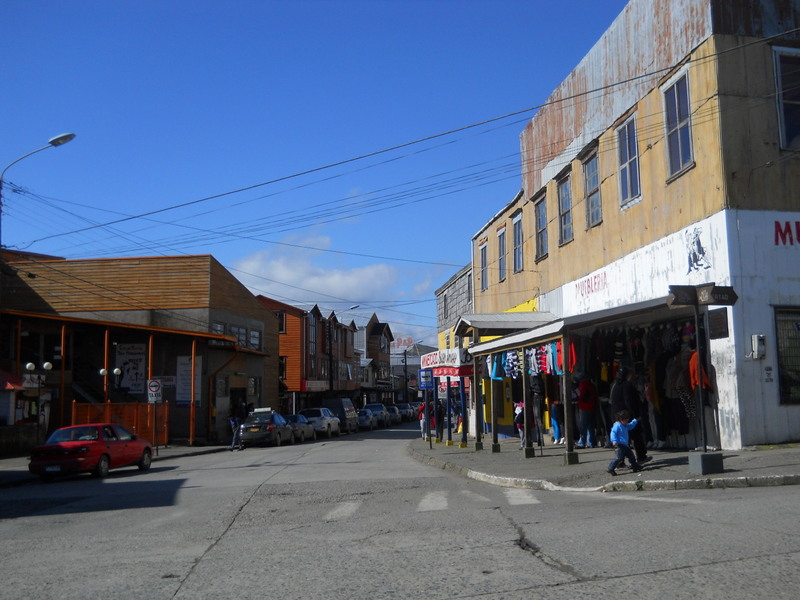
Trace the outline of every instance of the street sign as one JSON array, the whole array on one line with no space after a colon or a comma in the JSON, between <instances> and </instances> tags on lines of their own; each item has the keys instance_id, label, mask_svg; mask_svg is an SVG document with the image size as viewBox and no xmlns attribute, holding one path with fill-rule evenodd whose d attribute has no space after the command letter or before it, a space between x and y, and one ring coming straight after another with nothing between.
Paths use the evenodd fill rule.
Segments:
<instances>
[{"instance_id":1,"label":"street sign","mask_svg":"<svg viewBox=\"0 0 800 600\"><path fill-rule=\"evenodd\" d=\"M674 308L686 306L693 306L697 305L697 294L695 286L685 285L669 285L669 294L666 303L670 308Z\"/></svg>"},{"instance_id":2,"label":"street sign","mask_svg":"<svg viewBox=\"0 0 800 600\"><path fill-rule=\"evenodd\" d=\"M700 305L720 305L731 306L735 304L738 299L738 297L732 287L726 286L717 286L713 284L702 285L697 287L697 300Z\"/></svg>"},{"instance_id":3,"label":"street sign","mask_svg":"<svg viewBox=\"0 0 800 600\"><path fill-rule=\"evenodd\" d=\"M420 369L418 372L418 379L419 389L423 390L427 390L434 389L433 369Z\"/></svg>"},{"instance_id":4,"label":"street sign","mask_svg":"<svg viewBox=\"0 0 800 600\"><path fill-rule=\"evenodd\" d=\"M160 380L156 379L147 379L148 397L148 402L152 404L161 403L162 399L161 388L161 384Z\"/></svg>"}]
</instances>

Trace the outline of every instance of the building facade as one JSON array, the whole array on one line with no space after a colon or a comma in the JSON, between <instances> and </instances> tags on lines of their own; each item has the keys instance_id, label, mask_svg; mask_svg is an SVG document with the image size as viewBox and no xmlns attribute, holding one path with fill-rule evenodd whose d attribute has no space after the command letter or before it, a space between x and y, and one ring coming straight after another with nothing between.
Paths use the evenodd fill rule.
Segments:
<instances>
[{"instance_id":1,"label":"building facade","mask_svg":"<svg viewBox=\"0 0 800 600\"><path fill-rule=\"evenodd\" d=\"M472 353L489 367L502 353L523 361L558 345L559 359L546 373L524 361L526 369L544 377L548 398L569 396L570 373L591 376L606 397L619 366L632 366L651 410L652 436L678 446L716 445L726 448L800 440L800 205L797 200L800 189L800 96L794 83L800 82L800 1L791 0L632 0L591 50L550 97L521 133L522 190L472 238L475 314L511 311L539 311L554 314L554 322L494 339L473 339ZM687 359L698 344L710 361L713 385L702 409L687 378ZM675 285L696 291L711 284L735 291L738 301L709 298L696 309L668 297ZM506 420L514 392L497 399Z\"/></svg>"}]
</instances>

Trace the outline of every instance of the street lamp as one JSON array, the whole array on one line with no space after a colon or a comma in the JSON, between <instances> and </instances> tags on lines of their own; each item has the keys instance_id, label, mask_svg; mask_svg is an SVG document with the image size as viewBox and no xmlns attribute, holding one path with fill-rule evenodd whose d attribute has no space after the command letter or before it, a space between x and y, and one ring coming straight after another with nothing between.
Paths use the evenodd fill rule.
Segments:
<instances>
[{"instance_id":1,"label":"street lamp","mask_svg":"<svg viewBox=\"0 0 800 600\"><path fill-rule=\"evenodd\" d=\"M52 147L57 147L67 143L76 137L74 133L65 133L54 137L49 140L47 145L27 153L21 156L10 163L0 172L0 249L2 249L2 228L1 224L2 212L2 192L4 177L7 170L16 163L34 154L49 148Z\"/></svg>"},{"instance_id":2,"label":"street lamp","mask_svg":"<svg viewBox=\"0 0 800 600\"><path fill-rule=\"evenodd\" d=\"M36 405L37 407L37 428L40 442L43 439L41 434L43 422L43 410L41 398L41 388L42 378L46 375L36 375L37 389ZM31 376L36 369L36 366L32 361L25 364L25 368ZM44 362L42 365L42 369L46 372L50 371L53 367L52 363L48 362Z\"/></svg>"}]
</instances>

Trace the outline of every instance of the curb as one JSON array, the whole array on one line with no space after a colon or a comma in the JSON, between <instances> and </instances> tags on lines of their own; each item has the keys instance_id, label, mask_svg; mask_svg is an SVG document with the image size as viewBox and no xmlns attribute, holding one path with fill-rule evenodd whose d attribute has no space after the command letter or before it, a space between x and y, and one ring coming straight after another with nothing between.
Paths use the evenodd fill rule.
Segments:
<instances>
[{"instance_id":1,"label":"curb","mask_svg":"<svg viewBox=\"0 0 800 600\"><path fill-rule=\"evenodd\" d=\"M509 477L494 475L477 471L418 452L409 445L406 450L416 460L424 464L456 473L468 478L503 487L523 488L547 491L596 492L670 491L676 490L763 487L771 487L789 485L800 485L800 474L706 478L657 480L614 481L601 486L588 488L559 485L547 480Z\"/></svg>"}]
</instances>

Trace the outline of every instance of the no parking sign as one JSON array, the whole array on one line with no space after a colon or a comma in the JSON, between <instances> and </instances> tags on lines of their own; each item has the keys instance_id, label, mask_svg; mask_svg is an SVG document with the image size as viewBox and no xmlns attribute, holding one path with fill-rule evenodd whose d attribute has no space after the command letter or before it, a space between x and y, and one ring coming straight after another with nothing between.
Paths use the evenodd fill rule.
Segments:
<instances>
[{"instance_id":1,"label":"no parking sign","mask_svg":"<svg viewBox=\"0 0 800 600\"><path fill-rule=\"evenodd\" d=\"M161 384L160 380L156 379L147 379L148 398L148 402L152 404L159 403L162 401Z\"/></svg>"}]
</instances>

